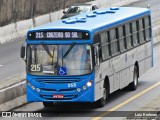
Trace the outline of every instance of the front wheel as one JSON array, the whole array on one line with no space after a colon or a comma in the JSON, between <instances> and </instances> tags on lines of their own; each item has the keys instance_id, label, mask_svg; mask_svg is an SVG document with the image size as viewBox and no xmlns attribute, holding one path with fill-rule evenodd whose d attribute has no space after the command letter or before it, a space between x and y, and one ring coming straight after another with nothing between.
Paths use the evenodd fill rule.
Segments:
<instances>
[{"instance_id":1,"label":"front wheel","mask_svg":"<svg viewBox=\"0 0 160 120\"><path fill-rule=\"evenodd\" d=\"M97 101L96 101L95 105L96 103L96 107L100 107L98 108L103 107L104 107L108 99L109 93L109 91L107 89L106 84L103 89L103 97Z\"/></svg>"},{"instance_id":2,"label":"front wheel","mask_svg":"<svg viewBox=\"0 0 160 120\"><path fill-rule=\"evenodd\" d=\"M133 82L129 84L129 89L132 91L136 90L138 85L138 70L136 66L135 67L134 69Z\"/></svg>"}]
</instances>

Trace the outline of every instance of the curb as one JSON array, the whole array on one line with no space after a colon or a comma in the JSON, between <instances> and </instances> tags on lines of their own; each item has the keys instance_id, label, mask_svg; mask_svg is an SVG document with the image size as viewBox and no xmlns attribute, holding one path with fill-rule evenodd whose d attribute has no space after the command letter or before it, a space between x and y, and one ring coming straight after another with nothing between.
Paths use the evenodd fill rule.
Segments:
<instances>
[{"instance_id":1,"label":"curb","mask_svg":"<svg viewBox=\"0 0 160 120\"><path fill-rule=\"evenodd\" d=\"M25 103L26 103L25 97L24 96L26 92L25 83L26 83L24 77L25 79L24 73L23 75L15 76L15 77L4 80L1 81L0 90L0 97L1 95L0 104L0 111L6 111L16 107Z\"/></svg>"}]
</instances>

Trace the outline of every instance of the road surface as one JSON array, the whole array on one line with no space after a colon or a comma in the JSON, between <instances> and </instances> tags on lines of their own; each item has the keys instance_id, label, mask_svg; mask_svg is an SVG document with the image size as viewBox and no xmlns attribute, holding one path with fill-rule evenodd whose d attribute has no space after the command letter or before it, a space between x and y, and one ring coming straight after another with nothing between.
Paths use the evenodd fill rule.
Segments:
<instances>
[{"instance_id":1,"label":"road surface","mask_svg":"<svg viewBox=\"0 0 160 120\"><path fill-rule=\"evenodd\" d=\"M0 80L3 80L20 74L25 73L25 63L20 57L20 48L21 46L25 41L23 37L19 38L17 38L17 40L0 45Z\"/></svg>"}]
</instances>

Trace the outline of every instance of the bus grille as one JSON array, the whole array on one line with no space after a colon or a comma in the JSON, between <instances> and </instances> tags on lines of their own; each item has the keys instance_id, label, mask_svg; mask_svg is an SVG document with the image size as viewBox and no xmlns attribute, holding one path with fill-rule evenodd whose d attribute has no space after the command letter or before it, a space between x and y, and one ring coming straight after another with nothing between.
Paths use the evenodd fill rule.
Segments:
<instances>
[{"instance_id":1,"label":"bus grille","mask_svg":"<svg viewBox=\"0 0 160 120\"><path fill-rule=\"evenodd\" d=\"M40 78L36 79L37 82L48 83L60 84L67 83L71 83L80 82L80 79L78 78Z\"/></svg>"},{"instance_id":2,"label":"bus grille","mask_svg":"<svg viewBox=\"0 0 160 120\"><path fill-rule=\"evenodd\" d=\"M56 89L52 89L42 88L41 90L49 92L73 92L76 90L75 88L71 89L61 89L58 91Z\"/></svg>"},{"instance_id":3,"label":"bus grille","mask_svg":"<svg viewBox=\"0 0 160 120\"><path fill-rule=\"evenodd\" d=\"M57 90L52 88L52 89L47 88L43 88L41 89L42 93L41 92L40 97L44 98L42 99L51 100L70 100L75 98L79 95L76 93L76 88L64 89L63 88L57 91ZM54 98L53 97L54 94L62 94L64 97L60 99ZM47 95L44 93L49 93Z\"/></svg>"}]
</instances>

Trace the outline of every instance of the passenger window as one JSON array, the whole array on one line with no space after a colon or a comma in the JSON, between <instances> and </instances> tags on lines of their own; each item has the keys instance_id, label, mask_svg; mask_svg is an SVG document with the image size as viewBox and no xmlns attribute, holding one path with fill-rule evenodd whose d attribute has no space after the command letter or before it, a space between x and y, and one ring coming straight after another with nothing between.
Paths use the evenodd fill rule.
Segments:
<instances>
[{"instance_id":1,"label":"passenger window","mask_svg":"<svg viewBox=\"0 0 160 120\"><path fill-rule=\"evenodd\" d=\"M108 33L106 30L104 33L103 31L100 35L101 37L101 41L102 55L102 59L104 60L110 57L109 43L108 37Z\"/></svg>"},{"instance_id":2,"label":"passenger window","mask_svg":"<svg viewBox=\"0 0 160 120\"><path fill-rule=\"evenodd\" d=\"M137 29L138 26L136 21L133 21L132 24L132 32L133 42L134 46L138 45L138 27Z\"/></svg>"},{"instance_id":3,"label":"passenger window","mask_svg":"<svg viewBox=\"0 0 160 120\"><path fill-rule=\"evenodd\" d=\"M116 29L111 29L109 32L110 39L111 43L111 51L112 55L116 55L119 51L118 44L118 40L117 36L118 32L116 32Z\"/></svg>"},{"instance_id":4,"label":"passenger window","mask_svg":"<svg viewBox=\"0 0 160 120\"><path fill-rule=\"evenodd\" d=\"M94 40L93 43L95 44L100 43L100 36L101 35L97 34L94 36Z\"/></svg>"},{"instance_id":5,"label":"passenger window","mask_svg":"<svg viewBox=\"0 0 160 120\"><path fill-rule=\"evenodd\" d=\"M145 41L144 32L144 28L142 19L140 19L139 22L139 35L140 43L144 43Z\"/></svg>"},{"instance_id":6,"label":"passenger window","mask_svg":"<svg viewBox=\"0 0 160 120\"><path fill-rule=\"evenodd\" d=\"M94 37L93 44L95 44L93 45L98 44L99 48L99 59L102 59L102 53L100 44L101 40L100 34L96 34Z\"/></svg>"},{"instance_id":7,"label":"passenger window","mask_svg":"<svg viewBox=\"0 0 160 120\"><path fill-rule=\"evenodd\" d=\"M126 47L125 41L124 30L124 26L119 26L121 27L118 27L119 40L120 46L120 50L121 52L125 51Z\"/></svg>"},{"instance_id":8,"label":"passenger window","mask_svg":"<svg viewBox=\"0 0 160 120\"><path fill-rule=\"evenodd\" d=\"M127 48L128 49L132 48L133 44L132 42L132 38L131 34L132 36L131 31L131 24L129 23L128 22L125 26L125 34L126 38Z\"/></svg>"},{"instance_id":9,"label":"passenger window","mask_svg":"<svg viewBox=\"0 0 160 120\"><path fill-rule=\"evenodd\" d=\"M146 41L150 41L151 39L151 33L150 20L150 16L146 16L144 19L145 31Z\"/></svg>"},{"instance_id":10,"label":"passenger window","mask_svg":"<svg viewBox=\"0 0 160 120\"><path fill-rule=\"evenodd\" d=\"M101 38L101 44L104 44L109 42L108 39L107 31L106 31L104 32L103 32L100 34Z\"/></svg>"}]
</instances>

